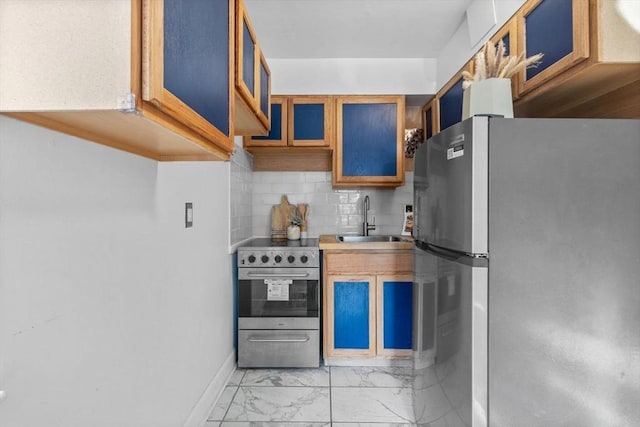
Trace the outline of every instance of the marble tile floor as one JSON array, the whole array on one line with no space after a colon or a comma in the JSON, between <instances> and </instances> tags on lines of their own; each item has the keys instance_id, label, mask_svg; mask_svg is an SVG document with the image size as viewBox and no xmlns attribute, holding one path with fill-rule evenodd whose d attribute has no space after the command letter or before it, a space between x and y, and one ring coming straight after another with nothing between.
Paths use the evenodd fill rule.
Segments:
<instances>
[{"instance_id":1,"label":"marble tile floor","mask_svg":"<svg viewBox=\"0 0 640 427\"><path fill-rule=\"evenodd\" d=\"M314 369L239 369L234 372L203 427L415 427L412 405L412 381L411 368L403 367L323 367Z\"/></svg>"}]
</instances>

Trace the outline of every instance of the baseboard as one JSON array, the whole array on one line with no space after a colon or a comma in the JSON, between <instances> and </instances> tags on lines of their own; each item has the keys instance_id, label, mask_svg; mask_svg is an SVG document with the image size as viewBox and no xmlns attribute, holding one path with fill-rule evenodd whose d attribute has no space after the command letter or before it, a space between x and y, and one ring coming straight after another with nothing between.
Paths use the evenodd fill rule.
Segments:
<instances>
[{"instance_id":1,"label":"baseboard","mask_svg":"<svg viewBox=\"0 0 640 427\"><path fill-rule=\"evenodd\" d=\"M223 391L230 377L235 370L236 355L234 350L227 358L218 372L214 377L197 403L189 416L182 427L203 427L218 398Z\"/></svg>"}]
</instances>

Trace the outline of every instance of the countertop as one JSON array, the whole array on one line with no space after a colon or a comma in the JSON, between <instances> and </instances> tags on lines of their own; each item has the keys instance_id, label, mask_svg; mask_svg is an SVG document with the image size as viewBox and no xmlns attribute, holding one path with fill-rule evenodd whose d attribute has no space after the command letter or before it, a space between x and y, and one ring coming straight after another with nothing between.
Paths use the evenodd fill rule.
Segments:
<instances>
[{"instance_id":1,"label":"countertop","mask_svg":"<svg viewBox=\"0 0 640 427\"><path fill-rule=\"evenodd\" d=\"M346 250L350 251L355 250L405 250L413 248L413 238L409 236L396 236L402 239L402 242L359 242L339 243L336 238L336 235L321 235L319 238L319 250Z\"/></svg>"}]
</instances>

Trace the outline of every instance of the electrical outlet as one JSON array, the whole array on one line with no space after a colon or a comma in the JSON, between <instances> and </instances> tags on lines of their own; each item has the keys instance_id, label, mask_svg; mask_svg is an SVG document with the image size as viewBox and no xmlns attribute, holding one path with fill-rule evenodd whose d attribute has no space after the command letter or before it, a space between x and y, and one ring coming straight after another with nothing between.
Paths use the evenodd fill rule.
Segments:
<instances>
[{"instance_id":1,"label":"electrical outlet","mask_svg":"<svg viewBox=\"0 0 640 427\"><path fill-rule=\"evenodd\" d=\"M193 227L193 203L189 202L188 202L186 203L185 204L185 228L189 228Z\"/></svg>"}]
</instances>

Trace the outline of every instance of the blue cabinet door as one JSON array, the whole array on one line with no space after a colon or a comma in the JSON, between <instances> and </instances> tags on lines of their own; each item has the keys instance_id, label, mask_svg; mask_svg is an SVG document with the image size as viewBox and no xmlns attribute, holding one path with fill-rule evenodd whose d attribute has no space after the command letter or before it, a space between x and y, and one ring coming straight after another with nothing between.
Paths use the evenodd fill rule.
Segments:
<instances>
[{"instance_id":1,"label":"blue cabinet door","mask_svg":"<svg viewBox=\"0 0 640 427\"><path fill-rule=\"evenodd\" d=\"M518 38L517 33L516 19L511 19L490 39L496 46L500 40L504 43L505 50L504 56L515 56L518 54L517 43ZM518 79L517 76L512 78L512 97L514 100L518 98Z\"/></svg>"},{"instance_id":2,"label":"blue cabinet door","mask_svg":"<svg viewBox=\"0 0 640 427\"><path fill-rule=\"evenodd\" d=\"M289 145L296 146L328 147L332 146L333 136L333 131L334 111L333 104L334 98L329 96L294 96L289 99Z\"/></svg>"},{"instance_id":3,"label":"blue cabinet door","mask_svg":"<svg viewBox=\"0 0 640 427\"><path fill-rule=\"evenodd\" d=\"M558 74L565 71L581 61L589 57L589 2L585 0L535 0L525 5L518 16L518 50L524 52L527 57L539 53L544 54L539 66L528 68L521 77L520 95L529 91Z\"/></svg>"},{"instance_id":4,"label":"blue cabinet door","mask_svg":"<svg viewBox=\"0 0 640 427\"><path fill-rule=\"evenodd\" d=\"M270 71L267 63L262 52L260 52L260 73L259 71L260 78L259 85L260 87L259 112L262 120L268 123L270 119Z\"/></svg>"},{"instance_id":5,"label":"blue cabinet door","mask_svg":"<svg viewBox=\"0 0 640 427\"><path fill-rule=\"evenodd\" d=\"M327 333L329 340L326 344L325 353L326 357L343 356L358 356L367 357L375 355L376 348L375 321L376 299L376 283L375 276L331 276L327 276L327 304L326 317Z\"/></svg>"},{"instance_id":6,"label":"blue cabinet door","mask_svg":"<svg viewBox=\"0 0 640 427\"><path fill-rule=\"evenodd\" d=\"M337 124L336 159L334 165L333 186L398 186L404 184L404 97L353 97L339 97L337 101Z\"/></svg>"},{"instance_id":7,"label":"blue cabinet door","mask_svg":"<svg viewBox=\"0 0 640 427\"><path fill-rule=\"evenodd\" d=\"M235 87L236 91L235 104L235 119L236 135L265 135L270 127L269 109L270 105L270 70L258 43L257 37L244 4L243 0L237 0L236 4L235 73Z\"/></svg>"},{"instance_id":8,"label":"blue cabinet door","mask_svg":"<svg viewBox=\"0 0 640 427\"><path fill-rule=\"evenodd\" d=\"M422 111L422 123L425 141L430 138L438 132L439 121L438 110L438 100L434 98L428 103L423 106Z\"/></svg>"},{"instance_id":9,"label":"blue cabinet door","mask_svg":"<svg viewBox=\"0 0 640 427\"><path fill-rule=\"evenodd\" d=\"M439 127L441 131L461 121L462 117L463 91L462 84L464 80L460 77L454 81L446 91L440 96L439 103Z\"/></svg>"},{"instance_id":10,"label":"blue cabinet door","mask_svg":"<svg viewBox=\"0 0 640 427\"><path fill-rule=\"evenodd\" d=\"M148 20L150 39L142 48L149 56L148 72L143 73L143 99L149 102L229 152L233 151L233 125L231 118L233 80L231 59L233 54L231 46L233 40L231 32L234 13L234 1L230 0L204 2L197 0L164 0L149 2Z\"/></svg>"},{"instance_id":11,"label":"blue cabinet door","mask_svg":"<svg viewBox=\"0 0 640 427\"><path fill-rule=\"evenodd\" d=\"M271 126L267 135L261 136L247 136L243 138L244 148L253 147L282 147L287 146L287 131L288 103L287 98L282 96L272 96L270 104L271 118Z\"/></svg>"},{"instance_id":12,"label":"blue cabinet door","mask_svg":"<svg viewBox=\"0 0 640 427\"><path fill-rule=\"evenodd\" d=\"M372 325L369 324L369 296L371 283L365 282L334 282L334 348L339 349L368 349L371 344L369 341L369 331Z\"/></svg>"},{"instance_id":13,"label":"blue cabinet door","mask_svg":"<svg viewBox=\"0 0 640 427\"><path fill-rule=\"evenodd\" d=\"M411 277L378 277L378 301L382 303L378 310L378 355L406 355L411 351L412 345L412 302L413 282Z\"/></svg>"}]
</instances>

